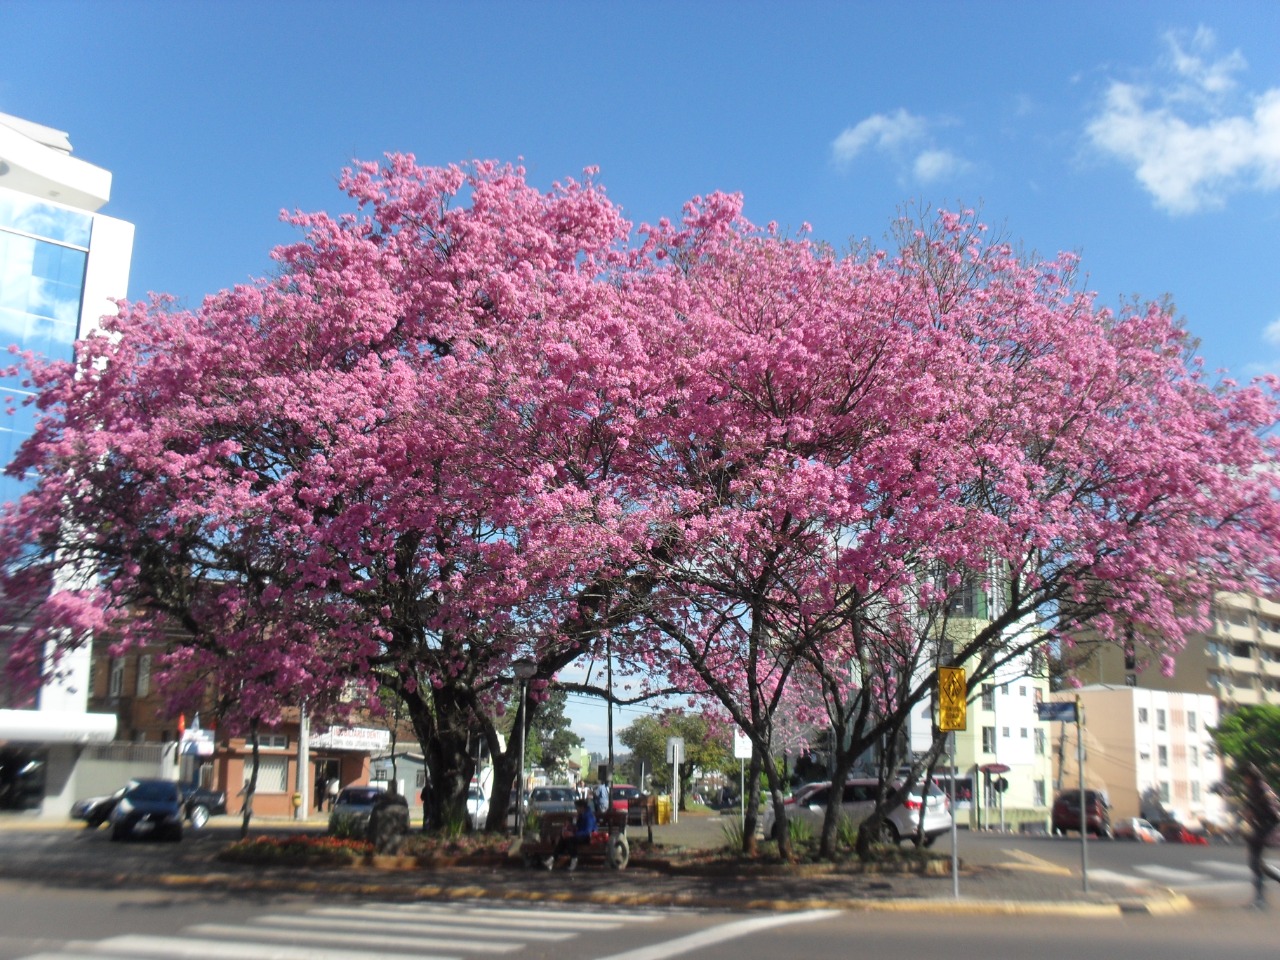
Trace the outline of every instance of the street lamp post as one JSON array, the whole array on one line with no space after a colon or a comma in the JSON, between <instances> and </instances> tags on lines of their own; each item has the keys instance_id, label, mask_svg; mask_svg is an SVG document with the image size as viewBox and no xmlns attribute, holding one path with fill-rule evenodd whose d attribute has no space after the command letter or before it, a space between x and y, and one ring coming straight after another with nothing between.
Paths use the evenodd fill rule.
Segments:
<instances>
[{"instance_id":1,"label":"street lamp post","mask_svg":"<svg viewBox=\"0 0 1280 960\"><path fill-rule=\"evenodd\" d=\"M516 677L520 682L520 764L517 794L517 834L522 840L525 824L524 806L525 752L527 736L527 695L528 681L536 674L537 666L535 662L525 657L514 662L513 669Z\"/></svg>"}]
</instances>

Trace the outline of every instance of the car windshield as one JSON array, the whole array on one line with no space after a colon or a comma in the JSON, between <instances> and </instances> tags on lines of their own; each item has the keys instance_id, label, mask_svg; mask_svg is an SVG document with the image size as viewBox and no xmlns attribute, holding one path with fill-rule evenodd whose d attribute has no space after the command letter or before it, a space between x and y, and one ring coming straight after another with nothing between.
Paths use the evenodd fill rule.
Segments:
<instances>
[{"instance_id":1,"label":"car windshield","mask_svg":"<svg viewBox=\"0 0 1280 960\"><path fill-rule=\"evenodd\" d=\"M374 803L381 791L375 788L349 788L343 791L338 799L338 804L358 805Z\"/></svg>"},{"instance_id":2,"label":"car windshield","mask_svg":"<svg viewBox=\"0 0 1280 960\"><path fill-rule=\"evenodd\" d=\"M173 801L178 799L178 792L176 783L166 782L143 782L137 784L128 791L127 796L131 801L147 801L151 802L164 801Z\"/></svg>"}]
</instances>

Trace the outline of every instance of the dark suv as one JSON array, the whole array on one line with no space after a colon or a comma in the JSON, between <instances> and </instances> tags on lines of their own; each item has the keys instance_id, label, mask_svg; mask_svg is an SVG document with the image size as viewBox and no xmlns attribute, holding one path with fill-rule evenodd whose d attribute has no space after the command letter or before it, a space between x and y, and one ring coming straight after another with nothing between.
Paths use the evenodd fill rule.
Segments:
<instances>
[{"instance_id":1,"label":"dark suv","mask_svg":"<svg viewBox=\"0 0 1280 960\"><path fill-rule=\"evenodd\" d=\"M1059 794L1052 809L1052 829L1055 834L1081 830L1081 790L1068 790ZM1084 790L1085 814L1084 818L1085 828L1089 833L1110 839L1113 835L1109 806L1103 793L1096 790Z\"/></svg>"}]
</instances>

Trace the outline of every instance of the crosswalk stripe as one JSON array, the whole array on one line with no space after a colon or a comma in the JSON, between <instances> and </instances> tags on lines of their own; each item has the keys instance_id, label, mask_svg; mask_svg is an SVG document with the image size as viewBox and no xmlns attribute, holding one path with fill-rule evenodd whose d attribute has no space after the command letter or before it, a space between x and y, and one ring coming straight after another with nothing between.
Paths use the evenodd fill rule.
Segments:
<instances>
[{"instance_id":1,"label":"crosswalk stripe","mask_svg":"<svg viewBox=\"0 0 1280 960\"><path fill-rule=\"evenodd\" d=\"M195 935L244 940L248 938L305 942L311 941L333 944L345 943L365 947L382 946L392 949L401 948L408 949L421 948L437 950L459 950L471 953L501 954L519 950L521 943L513 941L481 942L465 939L430 936L396 936L365 933L345 933L334 931L316 931L312 934L300 929L277 929L230 924L200 924L185 929Z\"/></svg>"},{"instance_id":2,"label":"crosswalk stripe","mask_svg":"<svg viewBox=\"0 0 1280 960\"><path fill-rule=\"evenodd\" d=\"M359 909L374 912L403 913L423 913L485 917L515 918L524 921L532 920L553 923L619 924L623 922L649 922L661 919L671 914L655 911L607 910L609 912L564 910L546 907L536 908L499 908L480 906L444 906L433 904L402 904L389 903L365 905Z\"/></svg>"},{"instance_id":3,"label":"crosswalk stripe","mask_svg":"<svg viewBox=\"0 0 1280 960\"><path fill-rule=\"evenodd\" d=\"M1200 863L1207 869L1215 873L1227 876L1242 878L1251 878L1252 872L1247 864L1238 862L1214 861L1201 861Z\"/></svg>"},{"instance_id":4,"label":"crosswalk stripe","mask_svg":"<svg viewBox=\"0 0 1280 960\"><path fill-rule=\"evenodd\" d=\"M1205 874L1153 864L1139 864L1132 867L1136 872L1167 883L1191 883L1206 879Z\"/></svg>"},{"instance_id":5,"label":"crosswalk stripe","mask_svg":"<svg viewBox=\"0 0 1280 960\"><path fill-rule=\"evenodd\" d=\"M67 945L69 950L86 951L90 957L99 958L103 956L158 957L168 960L387 960L387 951L328 950L316 947L303 947L253 942L223 942L143 935L123 935L94 943L78 941ZM461 960L460 957L414 953L414 960ZM61 960L65 960L65 954L54 954Z\"/></svg>"},{"instance_id":6,"label":"crosswalk stripe","mask_svg":"<svg viewBox=\"0 0 1280 960\"><path fill-rule=\"evenodd\" d=\"M310 911L308 915L343 917L371 917L395 923L424 922L453 923L474 923L481 920L488 924L525 928L550 928L574 931L594 931L615 929L623 925L624 919L607 918L598 914L588 917L582 914L568 915L522 911L515 913L477 910L455 911L397 909L391 906L372 908L346 908L342 907L322 908Z\"/></svg>"},{"instance_id":7,"label":"crosswalk stripe","mask_svg":"<svg viewBox=\"0 0 1280 960\"><path fill-rule=\"evenodd\" d=\"M269 915L252 918L251 923L255 926L298 927L309 929L363 930L386 934L416 934L420 937L437 933L459 933L458 927L463 927L469 936L485 939L511 937L511 931L497 927L510 927L510 924L500 925L486 921L490 928L480 927L476 921L464 917L410 920L373 917L368 919L332 918L314 911L304 915ZM526 940L556 941L569 939L576 935L573 931L519 930L519 936Z\"/></svg>"},{"instance_id":8,"label":"crosswalk stripe","mask_svg":"<svg viewBox=\"0 0 1280 960\"><path fill-rule=\"evenodd\" d=\"M1148 880L1125 873L1090 867L1088 871L1088 876L1091 882L1111 883L1132 886L1144 886L1148 884Z\"/></svg>"}]
</instances>

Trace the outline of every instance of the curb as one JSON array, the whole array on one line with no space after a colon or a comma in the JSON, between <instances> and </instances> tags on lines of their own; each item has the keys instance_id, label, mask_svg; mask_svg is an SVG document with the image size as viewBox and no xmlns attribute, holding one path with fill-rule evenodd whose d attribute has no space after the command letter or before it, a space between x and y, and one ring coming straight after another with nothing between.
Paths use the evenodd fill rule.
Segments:
<instances>
[{"instance_id":1,"label":"curb","mask_svg":"<svg viewBox=\"0 0 1280 960\"><path fill-rule=\"evenodd\" d=\"M1125 915L1171 916L1192 911L1195 907L1187 897L1165 890L1162 896L1105 902L1032 901L928 898L914 899L861 899L840 897L776 898L736 898L677 892L512 889L471 883L454 885L433 884L399 885L368 881L237 876L229 873L189 874L145 874L97 872L14 871L0 874L11 879L47 880L121 887L138 884L169 889L359 896L391 900L422 900L451 901L480 899L501 902L576 904L635 907L672 907L770 912L796 912L830 908L850 912L951 915L956 916L1026 916L1100 918L1119 918Z\"/></svg>"}]
</instances>

